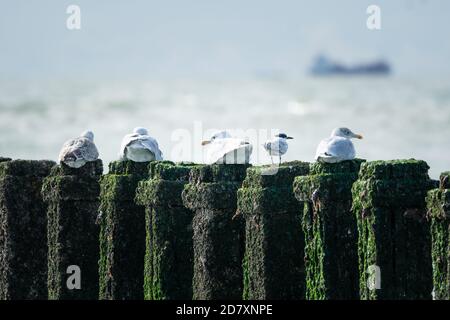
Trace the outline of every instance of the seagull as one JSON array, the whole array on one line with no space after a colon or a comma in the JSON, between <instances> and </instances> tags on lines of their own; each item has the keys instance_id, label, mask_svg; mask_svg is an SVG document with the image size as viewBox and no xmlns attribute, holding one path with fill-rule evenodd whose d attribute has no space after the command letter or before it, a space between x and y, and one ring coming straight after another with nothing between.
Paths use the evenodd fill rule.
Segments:
<instances>
[{"instance_id":1,"label":"seagull","mask_svg":"<svg viewBox=\"0 0 450 320\"><path fill-rule=\"evenodd\" d=\"M248 141L239 138L233 137L226 131L221 131L212 135L210 139L202 142L202 146L207 146L207 163L212 164L248 164L249 162L253 147Z\"/></svg>"},{"instance_id":2,"label":"seagull","mask_svg":"<svg viewBox=\"0 0 450 320\"><path fill-rule=\"evenodd\" d=\"M136 162L146 162L156 160L163 160L163 156L161 151L156 140L148 135L147 129L141 127L137 127L133 129L133 133L125 135L122 141L119 153L120 160L130 160Z\"/></svg>"},{"instance_id":3,"label":"seagull","mask_svg":"<svg viewBox=\"0 0 450 320\"><path fill-rule=\"evenodd\" d=\"M78 137L74 139L69 140L65 142L60 152L59 157L59 162L65 164L70 167L75 168L79 168L83 166L88 162L94 161L98 159L99 154L97 149L94 143L94 135L92 131L85 131Z\"/></svg>"},{"instance_id":4,"label":"seagull","mask_svg":"<svg viewBox=\"0 0 450 320\"><path fill-rule=\"evenodd\" d=\"M353 133L350 129L346 128L335 128L332 132L330 137L322 140L319 144L317 148L315 159L320 162L331 163L336 163L347 160L351 160L355 158L355 149L353 144L350 139L352 138L363 139L363 136L358 134Z\"/></svg>"},{"instance_id":5,"label":"seagull","mask_svg":"<svg viewBox=\"0 0 450 320\"><path fill-rule=\"evenodd\" d=\"M293 137L288 136L284 133L280 133L280 134L275 135L275 138L271 140L266 141L263 145L264 149L268 152L271 158L272 164L274 163L273 160L273 156L279 156L279 163L281 163L281 156L285 154L286 153L288 149L288 145L287 140L289 139L293 139Z\"/></svg>"}]
</instances>

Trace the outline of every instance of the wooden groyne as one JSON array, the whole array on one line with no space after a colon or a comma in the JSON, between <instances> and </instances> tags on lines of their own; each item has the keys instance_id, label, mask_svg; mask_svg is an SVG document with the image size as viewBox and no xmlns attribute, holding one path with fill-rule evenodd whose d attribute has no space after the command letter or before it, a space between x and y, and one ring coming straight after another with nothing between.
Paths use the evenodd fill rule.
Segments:
<instances>
[{"instance_id":1,"label":"wooden groyne","mask_svg":"<svg viewBox=\"0 0 450 320\"><path fill-rule=\"evenodd\" d=\"M55 163L50 161L15 160L0 158L0 295L0 299L47 299L47 225L46 210L41 195L42 181L50 172Z\"/></svg>"},{"instance_id":2,"label":"wooden groyne","mask_svg":"<svg viewBox=\"0 0 450 320\"><path fill-rule=\"evenodd\" d=\"M189 183L185 187L182 195L184 205L194 212L192 225L193 229L193 252L194 256L193 293L193 299L213 300L218 299L241 299L243 290L242 269L242 262L244 251L244 221L241 215L235 218L237 203L237 191L245 178L248 165L205 165L191 168Z\"/></svg>"},{"instance_id":3,"label":"wooden groyne","mask_svg":"<svg viewBox=\"0 0 450 320\"><path fill-rule=\"evenodd\" d=\"M273 172L271 166L253 167L248 169L242 188L238 190L238 214L244 215L246 228L245 239L245 255L243 263L243 297L250 300L279 299L305 299L305 279L304 256L305 238L300 225L301 217L300 206L294 196L293 189L294 177L307 175L309 171L309 163L296 161L283 164Z\"/></svg>"},{"instance_id":4,"label":"wooden groyne","mask_svg":"<svg viewBox=\"0 0 450 320\"><path fill-rule=\"evenodd\" d=\"M427 212L428 216L431 221L431 238L432 248L431 253L432 259L433 281L434 286L433 291L436 300L450 300L450 239L449 235L450 229L450 172L443 172L440 177L439 187L429 191L427 197Z\"/></svg>"},{"instance_id":5,"label":"wooden groyne","mask_svg":"<svg viewBox=\"0 0 450 320\"><path fill-rule=\"evenodd\" d=\"M298 161L284 163L278 167L245 165L203 165L157 161L146 163L115 161L109 165L109 172L103 175L101 159L76 170L50 161L31 161L0 158L0 299L149 299L153 300L192 299L427 299L450 299L450 248L449 243L450 173L442 173L440 184L428 177L428 164L420 160L367 161L357 159L336 164L311 164Z\"/></svg>"},{"instance_id":6,"label":"wooden groyne","mask_svg":"<svg viewBox=\"0 0 450 320\"><path fill-rule=\"evenodd\" d=\"M353 186L353 209L358 222L358 242L360 285L361 299L431 299L432 285L430 228L426 215L426 205L425 200L427 193L435 184L428 176L428 165L423 161L410 160L402 161L378 161L363 163L357 181Z\"/></svg>"},{"instance_id":7,"label":"wooden groyne","mask_svg":"<svg viewBox=\"0 0 450 320\"><path fill-rule=\"evenodd\" d=\"M181 197L184 187L188 182L191 165L185 164L174 165L174 163L161 161L150 164L150 179L141 181L136 191L136 201L145 207L145 223L146 235L145 246L144 295L146 300L162 300L183 299L188 300L192 298L193 261L193 235L192 222L193 212L184 206Z\"/></svg>"},{"instance_id":8,"label":"wooden groyne","mask_svg":"<svg viewBox=\"0 0 450 320\"><path fill-rule=\"evenodd\" d=\"M143 299L143 282L144 268L143 264L145 248L145 208L135 203L135 191L139 182L148 178L148 163L137 163L129 161L116 161L109 164L109 173L100 178L100 205L96 223L100 225L99 243L100 247L99 270L99 299L111 300L138 299Z\"/></svg>"},{"instance_id":9,"label":"wooden groyne","mask_svg":"<svg viewBox=\"0 0 450 320\"><path fill-rule=\"evenodd\" d=\"M63 164L54 167L48 177L44 179L42 190L42 197L47 206L48 236L48 299L57 300L97 299L99 286L98 262L99 258L99 227L96 222L99 209L99 198L100 190L99 181L103 168L101 159L96 161L88 163L80 169L72 169Z\"/></svg>"},{"instance_id":10,"label":"wooden groyne","mask_svg":"<svg viewBox=\"0 0 450 320\"><path fill-rule=\"evenodd\" d=\"M351 211L352 200L351 187L357 177L362 160L354 160L335 164L326 164L318 163L312 164L309 175L296 177L294 183L295 196L303 203L301 226L305 235L305 254L304 258L306 273L306 299L355 299L359 298L358 285L357 236L356 220Z\"/></svg>"}]
</instances>

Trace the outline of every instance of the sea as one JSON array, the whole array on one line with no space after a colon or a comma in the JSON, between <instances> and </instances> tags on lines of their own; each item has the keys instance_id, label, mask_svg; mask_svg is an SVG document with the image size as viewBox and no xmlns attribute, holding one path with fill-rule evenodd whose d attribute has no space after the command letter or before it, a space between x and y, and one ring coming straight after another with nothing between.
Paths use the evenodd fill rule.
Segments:
<instances>
[{"instance_id":1,"label":"sea","mask_svg":"<svg viewBox=\"0 0 450 320\"><path fill-rule=\"evenodd\" d=\"M147 79L90 81L70 80L4 80L0 81L0 156L24 159L57 159L60 148L65 141L78 135L85 130L93 130L101 159L106 164L117 159L122 137L138 126L146 127L150 135L157 139L166 160L204 163L206 152L200 141L208 139L216 130L228 130L233 135L245 138L253 145L252 164L265 164L272 162L262 147L263 142L281 131L295 138L289 141L289 149L282 161L298 160L314 161L315 149L320 140L329 136L334 127L347 127L365 137L361 140L354 141L357 157L369 160L392 159L423 159L430 165L430 177L437 178L441 172L450 170L450 79L394 77L307 77L297 78L262 78L193 80L189 79L151 80Z\"/></svg>"}]
</instances>

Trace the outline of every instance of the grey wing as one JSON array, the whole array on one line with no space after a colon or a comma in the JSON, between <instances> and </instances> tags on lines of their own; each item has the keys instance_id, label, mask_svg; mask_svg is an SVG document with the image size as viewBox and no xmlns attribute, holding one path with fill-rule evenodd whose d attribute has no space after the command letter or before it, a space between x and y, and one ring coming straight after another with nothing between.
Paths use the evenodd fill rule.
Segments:
<instances>
[{"instance_id":1,"label":"grey wing","mask_svg":"<svg viewBox=\"0 0 450 320\"><path fill-rule=\"evenodd\" d=\"M280 152L281 150L281 145L279 141L280 140L274 140L270 143L271 151L274 152Z\"/></svg>"},{"instance_id":2,"label":"grey wing","mask_svg":"<svg viewBox=\"0 0 450 320\"><path fill-rule=\"evenodd\" d=\"M96 147L94 143L88 139L82 137L67 141L63 146L60 152L59 157L59 162L68 162L80 160L80 159L88 161L93 161L98 159L98 152Z\"/></svg>"},{"instance_id":3,"label":"grey wing","mask_svg":"<svg viewBox=\"0 0 450 320\"><path fill-rule=\"evenodd\" d=\"M271 152L269 153L276 155L282 155L286 153L288 149L288 145L286 141L283 139L275 139L270 142L270 148Z\"/></svg>"},{"instance_id":4,"label":"grey wing","mask_svg":"<svg viewBox=\"0 0 450 320\"><path fill-rule=\"evenodd\" d=\"M280 140L279 147L279 151L281 154L285 154L286 153L288 149L288 145L286 141L282 140Z\"/></svg>"},{"instance_id":5,"label":"grey wing","mask_svg":"<svg viewBox=\"0 0 450 320\"><path fill-rule=\"evenodd\" d=\"M137 140L139 136L138 134L126 134L122 140L121 146L119 151L119 155L120 159L124 159L125 157L125 153L126 147L132 143L132 142Z\"/></svg>"},{"instance_id":6,"label":"grey wing","mask_svg":"<svg viewBox=\"0 0 450 320\"><path fill-rule=\"evenodd\" d=\"M74 150L75 152L78 141L77 139L73 139L65 142L62 147L59 154L58 159L60 162L69 161L74 161L80 158L80 156L78 153L74 153Z\"/></svg>"},{"instance_id":7,"label":"grey wing","mask_svg":"<svg viewBox=\"0 0 450 320\"><path fill-rule=\"evenodd\" d=\"M99 154L95 144L90 140L88 139L83 139L81 146L80 145L79 150L83 159L87 161L94 161L98 159Z\"/></svg>"},{"instance_id":8,"label":"grey wing","mask_svg":"<svg viewBox=\"0 0 450 320\"><path fill-rule=\"evenodd\" d=\"M329 138L321 140L316 150L315 160L316 158L316 160L321 156L325 155L328 150L328 144L330 140L331 139L327 139Z\"/></svg>"},{"instance_id":9,"label":"grey wing","mask_svg":"<svg viewBox=\"0 0 450 320\"><path fill-rule=\"evenodd\" d=\"M142 143L142 145L152 152L155 156L155 160L163 160L163 155L156 140L153 138L149 136L144 136L138 140Z\"/></svg>"},{"instance_id":10,"label":"grey wing","mask_svg":"<svg viewBox=\"0 0 450 320\"><path fill-rule=\"evenodd\" d=\"M334 139L329 142L327 150L327 154L338 157L344 160L348 160L356 158L355 157L355 150L352 142L348 139L344 139L340 138L342 139Z\"/></svg>"}]
</instances>

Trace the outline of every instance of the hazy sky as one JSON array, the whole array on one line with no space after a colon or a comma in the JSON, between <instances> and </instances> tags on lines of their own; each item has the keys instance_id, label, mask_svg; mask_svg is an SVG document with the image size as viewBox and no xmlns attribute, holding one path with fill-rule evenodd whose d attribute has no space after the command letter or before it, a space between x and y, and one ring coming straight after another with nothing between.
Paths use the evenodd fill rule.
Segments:
<instances>
[{"instance_id":1,"label":"hazy sky","mask_svg":"<svg viewBox=\"0 0 450 320\"><path fill-rule=\"evenodd\" d=\"M0 0L0 78L119 78L148 77L152 78L191 77L237 77L271 75L303 76L314 54L322 52L345 62L363 61L383 57L392 62L396 74L433 75L450 73L450 1L446 0L340 0L305 1L295 0L166 0L162 1L136 0L123 1L61 0L10 1ZM382 30L372 32L366 28L366 7L371 4L380 5L382 14ZM81 7L81 30L71 31L66 28L66 7L75 3Z\"/></svg>"}]
</instances>

